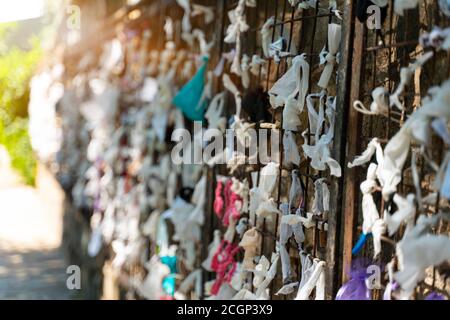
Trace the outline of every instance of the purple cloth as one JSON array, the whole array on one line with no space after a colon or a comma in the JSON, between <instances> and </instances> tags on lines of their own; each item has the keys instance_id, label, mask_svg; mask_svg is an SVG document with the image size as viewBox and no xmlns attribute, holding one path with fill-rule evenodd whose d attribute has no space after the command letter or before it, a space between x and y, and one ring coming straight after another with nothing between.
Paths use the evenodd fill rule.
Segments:
<instances>
[{"instance_id":1,"label":"purple cloth","mask_svg":"<svg viewBox=\"0 0 450 320\"><path fill-rule=\"evenodd\" d=\"M432 292L426 296L425 299L426 300L445 300L445 297L444 296L440 294L435 292Z\"/></svg>"},{"instance_id":2,"label":"purple cloth","mask_svg":"<svg viewBox=\"0 0 450 320\"><path fill-rule=\"evenodd\" d=\"M350 280L341 286L336 296L336 300L371 300L371 293L366 284L366 280L368 276L367 268L371 263L363 259L356 259L352 264L351 270L347 272L350 277Z\"/></svg>"}]
</instances>

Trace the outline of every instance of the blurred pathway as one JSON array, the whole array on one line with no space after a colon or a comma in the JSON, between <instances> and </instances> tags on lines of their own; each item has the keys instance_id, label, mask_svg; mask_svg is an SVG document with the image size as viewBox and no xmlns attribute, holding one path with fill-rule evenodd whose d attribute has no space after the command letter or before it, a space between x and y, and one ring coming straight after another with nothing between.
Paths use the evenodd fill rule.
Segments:
<instances>
[{"instance_id":1,"label":"blurred pathway","mask_svg":"<svg viewBox=\"0 0 450 320\"><path fill-rule=\"evenodd\" d=\"M70 292L66 287L66 267L61 250L59 249L62 232L62 215L64 195L58 184L51 175L44 167L40 166L38 170L37 181L37 187L33 188L23 185L20 181L20 177L10 168L8 157L4 149L0 145L0 299L70 299Z\"/></svg>"}]
</instances>

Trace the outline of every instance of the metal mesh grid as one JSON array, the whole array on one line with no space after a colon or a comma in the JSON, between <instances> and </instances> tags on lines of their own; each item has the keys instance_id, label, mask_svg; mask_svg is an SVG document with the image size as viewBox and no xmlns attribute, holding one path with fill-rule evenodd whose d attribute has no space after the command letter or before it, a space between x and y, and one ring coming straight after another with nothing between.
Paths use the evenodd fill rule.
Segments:
<instances>
[{"instance_id":1,"label":"metal mesh grid","mask_svg":"<svg viewBox=\"0 0 450 320\"><path fill-rule=\"evenodd\" d=\"M450 20L441 14L436 1L422 1L416 9L405 11L403 18L394 14L393 3L389 4L388 12L381 33L367 28L359 22L355 21L355 37L354 48L360 48L353 53L353 70L357 70L352 81L361 85L356 85L352 94L350 104L358 98L367 106L371 101L371 91L378 86L384 86L389 92L393 92L399 84L400 68L406 66L424 52L418 41L420 33L432 30L433 26L447 27ZM388 117L360 115L356 116L358 121L349 134L360 137L357 141L357 145L347 156L347 162L366 148L369 141L374 137L379 137L383 148L403 125L408 116L420 106L422 97L426 96L428 89L445 81L450 74L449 55L445 52L434 52L434 57L424 65L420 73L416 73L402 96L405 108L405 112L390 111ZM348 216L354 222L349 222L344 229L344 237L355 240L362 230L354 226L362 224L361 193L357 192L358 197L354 198L347 197L345 203L354 203L355 208ZM432 192L431 183L436 175L419 152L419 146L413 144L411 149L417 158L417 164L423 195ZM426 280L418 288L416 294L422 296L426 288L448 295L448 283L445 276L441 277L438 285L436 269L432 268ZM404 230L390 238L384 237L382 243L383 253L376 262L387 263L395 256L395 243L400 240ZM415 193L411 172L411 154L405 164L401 182L398 187L399 194L405 196L409 193ZM366 168L352 168L346 178L352 188L359 188L359 184L365 180ZM428 156L439 164L447 148L440 139L433 137L433 147ZM443 206L438 193L436 204L422 209L418 207L417 214L431 214L448 209L448 205ZM391 203L386 203L379 197L374 197L381 216ZM345 242L344 269L350 265L350 241ZM372 245L368 243L362 253L364 257L371 259L373 255ZM448 226L442 222L435 233L448 233ZM373 299L382 299L382 292L377 289Z\"/></svg>"},{"instance_id":2,"label":"metal mesh grid","mask_svg":"<svg viewBox=\"0 0 450 320\"><path fill-rule=\"evenodd\" d=\"M310 65L310 87L308 93L317 93L322 90L316 85L323 67L319 66L319 52L327 44L327 27L334 15L328 8L328 1L322 3L318 0L316 8L304 10L297 10L291 6L287 0L280 0L276 1L258 1L258 8L247 8L246 13L250 30L243 35L244 43L242 53L251 56L256 53L263 57L260 30L265 21L273 15L277 20L272 28L272 42L278 40L281 35L286 39L286 51L290 52L289 56L282 59L278 64L271 60L267 61L267 73L263 75L260 71L258 76L252 76L249 91L261 87L266 93L271 87L287 70L290 65L291 58L297 54L306 53L307 60ZM252 222L263 235L261 254L269 258L276 247L276 242L279 238L279 220L277 216L274 220L259 218ZM307 240L303 247L314 256L326 261L326 232L318 229L318 221L316 221L316 227L306 231L307 235ZM320 178L324 175L312 169L309 165L309 159L302 158L299 170L301 179L305 187L305 209L309 211L314 194L314 180ZM291 180L289 172L283 165L283 155L282 144L280 140L280 164L278 185L275 197L278 205L282 202L286 202ZM291 267L293 271L293 280L300 278L300 269L298 251L294 242L288 243L291 259ZM229 22L226 16L227 12L237 6L237 1L223 1L222 20L226 27ZM271 293L276 292L283 284L281 277L281 265L275 278L271 284ZM300 133L308 128L308 119L303 113L302 126L296 134L299 147L303 140ZM282 108L271 110L272 123L278 122L282 125ZM234 46L221 42L219 55L232 49ZM277 296L272 293L271 299L290 299L294 296ZM334 96L335 90L333 83L327 91ZM218 227L219 225L215 216L211 222L213 227ZM218 172L226 174L222 169L214 169L213 175ZM217 83L217 91L223 90L221 83ZM227 108L227 116L231 115L232 108ZM332 286L329 287L327 293L332 294ZM223 27L219 41L223 40ZM211 233L214 228L207 227ZM244 177L238 175L238 179L243 179ZM210 207L210 215L214 216ZM270 110L270 104L265 107Z\"/></svg>"}]
</instances>

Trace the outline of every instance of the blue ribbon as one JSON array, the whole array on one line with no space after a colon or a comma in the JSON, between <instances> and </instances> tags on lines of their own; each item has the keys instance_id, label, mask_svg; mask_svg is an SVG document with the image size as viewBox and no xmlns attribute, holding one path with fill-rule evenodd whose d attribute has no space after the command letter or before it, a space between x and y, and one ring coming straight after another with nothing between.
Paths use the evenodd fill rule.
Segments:
<instances>
[{"instance_id":1,"label":"blue ribbon","mask_svg":"<svg viewBox=\"0 0 450 320\"><path fill-rule=\"evenodd\" d=\"M371 233L365 234L366 233L362 233L359 238L357 242L352 250L352 255L356 255L361 251L365 244L367 239L367 237L371 235Z\"/></svg>"}]
</instances>

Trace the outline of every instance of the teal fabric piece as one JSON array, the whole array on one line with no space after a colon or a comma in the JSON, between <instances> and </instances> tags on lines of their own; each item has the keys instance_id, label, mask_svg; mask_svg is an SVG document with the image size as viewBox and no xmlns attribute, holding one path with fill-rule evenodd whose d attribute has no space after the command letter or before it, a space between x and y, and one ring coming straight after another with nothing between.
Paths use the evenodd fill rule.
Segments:
<instances>
[{"instance_id":1,"label":"teal fabric piece","mask_svg":"<svg viewBox=\"0 0 450 320\"><path fill-rule=\"evenodd\" d=\"M168 266L170 270L170 274L166 277L163 279L162 284L163 289L166 294L170 296L173 296L175 292L175 288L176 280L175 275L177 271L176 264L177 264L177 260L176 256L164 256L160 257L161 264L162 263Z\"/></svg>"},{"instance_id":2,"label":"teal fabric piece","mask_svg":"<svg viewBox=\"0 0 450 320\"><path fill-rule=\"evenodd\" d=\"M168 266L170 270L171 273L175 273L177 272L177 268L176 267L177 261L176 256L162 256L160 259L162 263Z\"/></svg>"},{"instance_id":3,"label":"teal fabric piece","mask_svg":"<svg viewBox=\"0 0 450 320\"><path fill-rule=\"evenodd\" d=\"M162 282L162 287L165 293L168 295L173 297L175 292L175 290L176 280L175 275L170 275L166 277L165 277Z\"/></svg>"},{"instance_id":4,"label":"teal fabric piece","mask_svg":"<svg viewBox=\"0 0 450 320\"><path fill-rule=\"evenodd\" d=\"M188 83L186 83L176 95L173 100L173 104L179 109L180 109L187 118L193 121L204 121L204 114L206 109L208 105L208 101L205 100L201 105L199 105L205 84L205 76L206 76L208 57L202 57L203 63L194 76Z\"/></svg>"}]
</instances>

